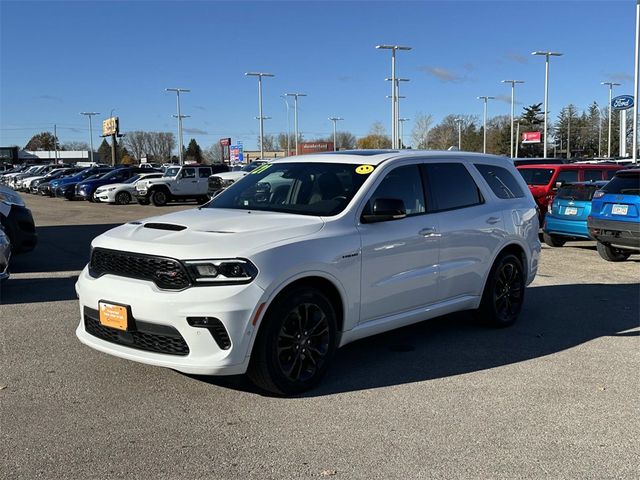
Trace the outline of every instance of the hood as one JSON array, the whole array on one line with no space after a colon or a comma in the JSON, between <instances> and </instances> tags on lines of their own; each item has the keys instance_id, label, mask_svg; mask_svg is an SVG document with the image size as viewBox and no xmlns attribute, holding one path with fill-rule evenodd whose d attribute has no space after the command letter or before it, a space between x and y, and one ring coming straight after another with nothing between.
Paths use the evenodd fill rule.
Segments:
<instances>
[{"instance_id":1,"label":"hood","mask_svg":"<svg viewBox=\"0 0 640 480\"><path fill-rule=\"evenodd\" d=\"M236 181L241 178L245 176L251 172L238 171L234 171L236 172L224 172L211 175L217 177L218 177L224 180L232 180Z\"/></svg>"},{"instance_id":2,"label":"hood","mask_svg":"<svg viewBox=\"0 0 640 480\"><path fill-rule=\"evenodd\" d=\"M91 246L184 259L249 257L254 253L262 250L268 245L315 233L324 226L323 220L318 217L269 212L208 208L183 211L133 222L115 228L95 238ZM151 229L148 224L156 225ZM186 228L177 230L180 226Z\"/></svg>"}]
</instances>

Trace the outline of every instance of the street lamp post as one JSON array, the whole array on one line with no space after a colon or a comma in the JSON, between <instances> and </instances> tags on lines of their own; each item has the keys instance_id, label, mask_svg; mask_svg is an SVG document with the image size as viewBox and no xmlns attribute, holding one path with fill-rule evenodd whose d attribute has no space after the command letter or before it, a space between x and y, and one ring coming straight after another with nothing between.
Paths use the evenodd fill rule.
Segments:
<instances>
[{"instance_id":1,"label":"street lamp post","mask_svg":"<svg viewBox=\"0 0 640 480\"><path fill-rule=\"evenodd\" d=\"M262 90L262 77L274 77L274 75L270 73L256 72L247 72L244 76L253 76L258 77L258 86L259 108L259 117L256 118L259 119L260 137L260 144L261 158L265 157L264 156L263 141L264 141L263 126L263 122L265 118L263 115Z\"/></svg>"},{"instance_id":2,"label":"street lamp post","mask_svg":"<svg viewBox=\"0 0 640 480\"><path fill-rule=\"evenodd\" d=\"M286 128L287 136L287 156L290 156L290 126L289 107L289 103L288 103L286 95L280 95L280 97L284 100L286 107L286 112L287 130Z\"/></svg>"},{"instance_id":3,"label":"street lamp post","mask_svg":"<svg viewBox=\"0 0 640 480\"><path fill-rule=\"evenodd\" d=\"M180 101L180 92L190 92L190 89L176 88L166 88L165 91L172 91L176 92L177 98L177 115L172 115L178 119L178 123L179 157L179 161L180 165L183 165L183 147L182 124L182 118L188 117L181 114Z\"/></svg>"},{"instance_id":4,"label":"street lamp post","mask_svg":"<svg viewBox=\"0 0 640 480\"><path fill-rule=\"evenodd\" d=\"M460 118L456 118L455 121L457 123L458 127L458 150L461 151L461 137L462 139L461 131L461 127L463 120Z\"/></svg>"},{"instance_id":5,"label":"street lamp post","mask_svg":"<svg viewBox=\"0 0 640 480\"><path fill-rule=\"evenodd\" d=\"M377 45L375 49L386 49L392 51L392 62L391 91L392 105L391 109L392 141L392 148L398 148L398 132L397 109L397 103L398 99L397 95L396 72L396 50L402 50L407 51L412 49L412 47L395 45Z\"/></svg>"},{"instance_id":6,"label":"street lamp post","mask_svg":"<svg viewBox=\"0 0 640 480\"><path fill-rule=\"evenodd\" d=\"M611 107L612 99L612 90L614 86L620 86L620 83L612 82L601 82L601 85L607 85L609 88L609 97L608 110L609 114L608 123L608 144L607 157L610 158L611 156L611 151L612 129L612 105Z\"/></svg>"},{"instance_id":7,"label":"street lamp post","mask_svg":"<svg viewBox=\"0 0 640 480\"><path fill-rule=\"evenodd\" d=\"M519 118L514 119L514 120L517 124L516 136L515 149L515 158L518 158L518 154L520 139L520 123L521 119Z\"/></svg>"},{"instance_id":8,"label":"street lamp post","mask_svg":"<svg viewBox=\"0 0 640 480\"><path fill-rule=\"evenodd\" d=\"M339 117L330 117L329 120L333 122L333 133L334 147L334 151L337 151L337 136L336 125L337 121L344 120L343 118Z\"/></svg>"},{"instance_id":9,"label":"street lamp post","mask_svg":"<svg viewBox=\"0 0 640 480\"><path fill-rule=\"evenodd\" d=\"M408 118L400 118L398 119L399 123L399 148L404 149L403 136L404 126L404 122L411 120Z\"/></svg>"},{"instance_id":10,"label":"street lamp post","mask_svg":"<svg viewBox=\"0 0 640 480\"><path fill-rule=\"evenodd\" d=\"M514 114L514 106L515 88L515 84L526 83L521 80L502 80L502 83L511 83L511 109L510 132L510 152L511 158L514 158Z\"/></svg>"},{"instance_id":11,"label":"street lamp post","mask_svg":"<svg viewBox=\"0 0 640 480\"><path fill-rule=\"evenodd\" d=\"M632 157L634 163L637 167L638 161L637 157L638 143L638 104L640 92L639 80L640 49L640 0L637 0L636 9L636 20L635 43L634 77L634 96L633 119Z\"/></svg>"},{"instance_id":12,"label":"street lamp post","mask_svg":"<svg viewBox=\"0 0 640 480\"><path fill-rule=\"evenodd\" d=\"M549 68L549 56L562 56L563 54L558 52L544 51L536 51L531 53L534 55L545 56L545 79L544 102L544 136L543 153L543 157L546 158L547 156L547 135L548 131L547 127L548 107L548 90Z\"/></svg>"},{"instance_id":13,"label":"street lamp post","mask_svg":"<svg viewBox=\"0 0 640 480\"><path fill-rule=\"evenodd\" d=\"M395 112L396 130L398 137L398 146L395 148L401 148L400 143L401 145L401 136L399 135L400 127L400 115L399 108L400 98L405 98L400 95L400 82L408 82L411 80L407 78L395 78L395 96L396 100L395 105ZM392 78L386 78L385 81L392 81Z\"/></svg>"},{"instance_id":14,"label":"street lamp post","mask_svg":"<svg viewBox=\"0 0 640 480\"><path fill-rule=\"evenodd\" d=\"M294 131L295 139L296 155L299 155L298 148L299 139L298 136L298 97L308 96L303 93L287 93L284 95L294 97Z\"/></svg>"},{"instance_id":15,"label":"street lamp post","mask_svg":"<svg viewBox=\"0 0 640 480\"><path fill-rule=\"evenodd\" d=\"M478 96L477 99L481 99L484 103L483 118L483 153L486 153L487 125L487 108L488 100L496 98L492 96Z\"/></svg>"},{"instance_id":16,"label":"street lamp post","mask_svg":"<svg viewBox=\"0 0 640 480\"><path fill-rule=\"evenodd\" d=\"M90 128L90 160L93 164L93 144L92 123L92 116L101 114L98 112L80 112L81 115L88 116L89 120Z\"/></svg>"}]
</instances>

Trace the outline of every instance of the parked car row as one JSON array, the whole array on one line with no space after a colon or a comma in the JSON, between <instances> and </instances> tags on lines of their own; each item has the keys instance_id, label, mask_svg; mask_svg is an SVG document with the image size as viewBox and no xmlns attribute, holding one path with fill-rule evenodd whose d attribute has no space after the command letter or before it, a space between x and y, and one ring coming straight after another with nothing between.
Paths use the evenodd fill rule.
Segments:
<instances>
[{"instance_id":1,"label":"parked car row","mask_svg":"<svg viewBox=\"0 0 640 480\"><path fill-rule=\"evenodd\" d=\"M528 185L539 207L544 242L551 247L562 247L567 241L578 240L596 240L597 251L602 258L608 261L625 261L631 254L640 253L640 169L628 168L618 164L588 164L557 164L521 165L518 169Z\"/></svg>"}]
</instances>

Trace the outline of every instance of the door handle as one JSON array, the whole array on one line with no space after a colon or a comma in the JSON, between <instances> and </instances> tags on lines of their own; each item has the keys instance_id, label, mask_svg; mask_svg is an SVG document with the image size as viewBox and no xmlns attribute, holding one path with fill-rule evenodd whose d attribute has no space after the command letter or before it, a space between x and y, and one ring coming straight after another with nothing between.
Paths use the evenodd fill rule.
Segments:
<instances>
[{"instance_id":1,"label":"door handle","mask_svg":"<svg viewBox=\"0 0 640 480\"><path fill-rule=\"evenodd\" d=\"M426 227L419 231L418 234L424 237L438 237L441 235L437 233L437 229L434 227Z\"/></svg>"},{"instance_id":2,"label":"door handle","mask_svg":"<svg viewBox=\"0 0 640 480\"><path fill-rule=\"evenodd\" d=\"M498 223L500 220L500 218L498 217L490 217L486 220L486 224L487 223L492 225Z\"/></svg>"}]
</instances>

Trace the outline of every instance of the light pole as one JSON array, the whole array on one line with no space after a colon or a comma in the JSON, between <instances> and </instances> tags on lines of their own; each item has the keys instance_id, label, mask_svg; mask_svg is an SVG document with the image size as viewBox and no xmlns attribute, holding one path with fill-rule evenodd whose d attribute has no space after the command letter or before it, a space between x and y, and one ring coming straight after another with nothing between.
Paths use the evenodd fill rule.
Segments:
<instances>
[{"instance_id":1,"label":"light pole","mask_svg":"<svg viewBox=\"0 0 640 480\"><path fill-rule=\"evenodd\" d=\"M183 166L183 151L182 122L182 118L188 117L181 114L180 103L180 92L190 92L190 89L176 88L166 88L165 91L172 91L176 92L177 98L177 115L172 115L178 119L178 123L179 157L179 164Z\"/></svg>"},{"instance_id":2,"label":"light pole","mask_svg":"<svg viewBox=\"0 0 640 480\"><path fill-rule=\"evenodd\" d=\"M396 113L397 112L396 105L397 101L396 90L396 51L401 50L407 51L412 49L412 47L395 45L377 45L375 49L386 49L392 51L392 72L391 81L392 85L391 89L392 93L391 97L392 99L391 115L392 133L392 148L398 148L398 125Z\"/></svg>"},{"instance_id":3,"label":"light pole","mask_svg":"<svg viewBox=\"0 0 640 480\"><path fill-rule=\"evenodd\" d=\"M487 108L488 100L496 98L492 96L478 96L477 99L479 99L483 100L484 104L483 117L483 153L486 153L487 125Z\"/></svg>"},{"instance_id":4,"label":"light pole","mask_svg":"<svg viewBox=\"0 0 640 480\"><path fill-rule=\"evenodd\" d=\"M287 129L286 128L287 134L287 156L290 156L290 125L289 110L289 106L286 95L280 95L280 97L284 100L286 107Z\"/></svg>"},{"instance_id":5,"label":"light pole","mask_svg":"<svg viewBox=\"0 0 640 480\"><path fill-rule=\"evenodd\" d=\"M400 118L398 119L399 123L399 148L404 149L403 136L404 126L404 122L411 120L408 118Z\"/></svg>"},{"instance_id":6,"label":"light pole","mask_svg":"<svg viewBox=\"0 0 640 480\"><path fill-rule=\"evenodd\" d=\"M514 158L514 136L513 138L514 130L514 106L515 88L515 84L526 83L521 80L502 80L502 83L511 83L511 109L510 132L510 152L511 158Z\"/></svg>"},{"instance_id":7,"label":"light pole","mask_svg":"<svg viewBox=\"0 0 640 480\"><path fill-rule=\"evenodd\" d=\"M260 144L261 158L265 157L264 156L263 141L264 141L263 130L263 119L264 121L262 102L262 77L274 77L274 75L270 73L256 72L247 72L244 76L253 76L258 77L258 86L259 108L259 117L256 118L259 119L260 137Z\"/></svg>"},{"instance_id":8,"label":"light pole","mask_svg":"<svg viewBox=\"0 0 640 480\"><path fill-rule=\"evenodd\" d=\"M517 118L513 120L516 121L517 125L516 135L515 154L515 158L518 158L518 154L520 139L520 124L521 118Z\"/></svg>"},{"instance_id":9,"label":"light pole","mask_svg":"<svg viewBox=\"0 0 640 480\"><path fill-rule=\"evenodd\" d=\"M611 107L612 99L612 90L614 86L620 86L620 83L612 82L601 82L601 85L607 85L609 88L609 97L608 110L609 114L608 125L608 144L607 157L610 158L611 156L611 150L612 128L612 105Z\"/></svg>"},{"instance_id":10,"label":"light pole","mask_svg":"<svg viewBox=\"0 0 640 480\"><path fill-rule=\"evenodd\" d=\"M308 96L303 93L287 93L284 95L294 97L294 129L295 139L296 155L299 155L298 149L298 145L299 141L298 136L298 97Z\"/></svg>"},{"instance_id":11,"label":"light pole","mask_svg":"<svg viewBox=\"0 0 640 480\"><path fill-rule=\"evenodd\" d=\"M460 118L456 118L455 121L457 123L458 127L458 150L461 151L461 137L462 139L461 131L461 127L463 120Z\"/></svg>"},{"instance_id":12,"label":"light pole","mask_svg":"<svg viewBox=\"0 0 640 480\"><path fill-rule=\"evenodd\" d=\"M634 72L634 96L633 119L632 157L634 163L637 167L638 162L637 155L638 143L638 104L640 92L639 91L639 82L640 46L640 0L637 0L636 11L635 51Z\"/></svg>"},{"instance_id":13,"label":"light pole","mask_svg":"<svg viewBox=\"0 0 640 480\"><path fill-rule=\"evenodd\" d=\"M334 147L334 151L337 151L337 138L336 125L337 121L344 120L343 118L339 117L330 117L329 120L333 122L333 131Z\"/></svg>"},{"instance_id":14,"label":"light pole","mask_svg":"<svg viewBox=\"0 0 640 480\"><path fill-rule=\"evenodd\" d=\"M546 158L547 156L547 135L548 131L547 128L548 106L548 90L549 68L549 56L562 56L563 54L558 52L544 51L536 51L531 54L536 55L545 56L545 79L544 102L544 134L543 157Z\"/></svg>"},{"instance_id":15,"label":"light pole","mask_svg":"<svg viewBox=\"0 0 640 480\"><path fill-rule=\"evenodd\" d=\"M98 112L80 112L81 115L88 116L89 120L90 128L90 160L93 164L93 145L92 124L92 116L101 114Z\"/></svg>"},{"instance_id":16,"label":"light pole","mask_svg":"<svg viewBox=\"0 0 640 480\"><path fill-rule=\"evenodd\" d=\"M400 128L400 115L399 108L400 98L406 98L401 96L400 95L400 82L408 82L411 80L407 78L395 78L395 96L396 100L395 105L395 113L396 129L398 141L398 147L395 148L400 148L401 138L399 134ZM392 81L392 78L386 78L385 81Z\"/></svg>"}]
</instances>

